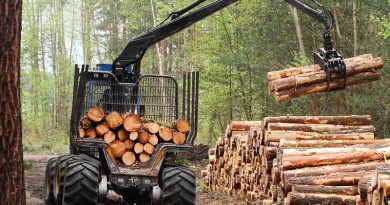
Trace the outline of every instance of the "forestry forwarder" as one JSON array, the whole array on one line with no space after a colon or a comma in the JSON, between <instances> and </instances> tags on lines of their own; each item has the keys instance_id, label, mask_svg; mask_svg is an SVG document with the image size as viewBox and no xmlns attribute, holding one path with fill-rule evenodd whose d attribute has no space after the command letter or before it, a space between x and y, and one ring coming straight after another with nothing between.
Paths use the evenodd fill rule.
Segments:
<instances>
[{"instance_id":1,"label":"forestry forwarder","mask_svg":"<svg viewBox=\"0 0 390 205\"><path fill-rule=\"evenodd\" d=\"M99 64L95 70L89 70L89 65L83 65L80 69L76 64L75 69L73 99L70 135L70 154L51 159L47 163L44 192L46 204L92 204L105 203L108 190L113 190L121 195L126 203L171 205L178 204L195 204L196 194L196 181L193 171L177 164L176 160L178 152L186 152L193 144L197 134L198 120L198 106L199 72L184 72L183 79L181 101L181 117L190 121L191 131L187 136L185 145L178 145L162 143L157 146L149 162L141 166L128 167L116 162L109 145L103 141L80 138L78 134L79 119L93 106L100 106L106 111L116 111L122 113L135 113L147 119L163 122L171 122L179 118L179 87L177 82L173 77L156 75L141 75L141 61L147 49L156 43L186 28L239 0L217 0L197 10L189 12L207 0L198 0L183 9L172 13L162 24L140 36L134 38L112 64ZM284 0L288 3L296 7L308 15L325 24L326 28L324 35L324 47L314 54L315 60L328 74L328 82L332 81L330 73L345 73L345 65L341 56L333 49L330 31L333 25L333 19L329 12L317 3L323 10L318 10L298 0Z\"/></svg>"}]
</instances>

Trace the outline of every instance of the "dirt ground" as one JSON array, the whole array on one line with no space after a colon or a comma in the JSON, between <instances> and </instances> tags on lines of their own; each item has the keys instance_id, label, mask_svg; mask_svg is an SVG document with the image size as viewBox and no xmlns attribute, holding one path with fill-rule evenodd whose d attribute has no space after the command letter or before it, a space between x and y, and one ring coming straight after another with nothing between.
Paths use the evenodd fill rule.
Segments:
<instances>
[{"instance_id":1,"label":"dirt ground","mask_svg":"<svg viewBox=\"0 0 390 205\"><path fill-rule=\"evenodd\" d=\"M25 181L27 201L27 205L40 205L44 204L43 194L42 189L43 191L45 168L47 160L56 156L54 155L24 155L25 171ZM197 197L197 205L236 205L245 204L235 199L216 193L198 192Z\"/></svg>"}]
</instances>

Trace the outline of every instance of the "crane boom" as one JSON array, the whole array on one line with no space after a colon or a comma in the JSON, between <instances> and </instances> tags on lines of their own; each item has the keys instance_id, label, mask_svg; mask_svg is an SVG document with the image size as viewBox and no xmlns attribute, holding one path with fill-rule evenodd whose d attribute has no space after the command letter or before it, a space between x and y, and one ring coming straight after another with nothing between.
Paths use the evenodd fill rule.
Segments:
<instances>
[{"instance_id":1,"label":"crane boom","mask_svg":"<svg viewBox=\"0 0 390 205\"><path fill-rule=\"evenodd\" d=\"M132 66L135 72L133 78L138 79L140 72L140 66L142 58L149 47L159 42L164 39L177 33L201 20L226 7L234 3L239 0L217 0L205 6L187 14L181 17L181 15L189 11L193 8L197 6L206 0L198 0L190 5L183 9L178 12L174 12L172 16L173 18L167 23L165 23L141 35L136 37L130 41L122 52L113 62L113 70L114 74L127 73L122 70L128 66Z\"/></svg>"}]
</instances>

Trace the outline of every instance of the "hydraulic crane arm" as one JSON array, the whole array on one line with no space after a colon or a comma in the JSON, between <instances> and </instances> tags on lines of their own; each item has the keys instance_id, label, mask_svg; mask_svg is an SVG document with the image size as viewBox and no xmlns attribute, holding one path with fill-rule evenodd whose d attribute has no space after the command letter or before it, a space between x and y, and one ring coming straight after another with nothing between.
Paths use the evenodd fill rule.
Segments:
<instances>
[{"instance_id":1,"label":"hydraulic crane arm","mask_svg":"<svg viewBox=\"0 0 390 205\"><path fill-rule=\"evenodd\" d=\"M134 79L138 79L140 70L140 66L142 58L149 47L159 42L164 39L177 33L201 20L226 7L234 3L239 0L217 0L205 6L183 16L182 15L188 12L205 1L206 0L198 0L181 10L173 13L167 18L171 17L170 21L159 26L141 35L136 37L130 41L122 52L113 62L113 70L116 75L123 73L123 68L131 65L135 71L134 75Z\"/></svg>"},{"instance_id":2,"label":"hydraulic crane arm","mask_svg":"<svg viewBox=\"0 0 390 205\"><path fill-rule=\"evenodd\" d=\"M319 6L324 10L320 10L316 9L305 3L300 0L285 0L285 1L311 17L320 22L323 23L326 29L326 31L330 31L332 29L333 25L333 18L329 12L320 5Z\"/></svg>"},{"instance_id":3,"label":"hydraulic crane arm","mask_svg":"<svg viewBox=\"0 0 390 205\"><path fill-rule=\"evenodd\" d=\"M346 85L346 66L343 58L333 47L333 43L331 35L331 31L333 27L333 22L334 20L332 14L327 10L320 4L314 0L311 0L316 3L323 10L319 10L314 8L300 0L283 0L290 4L318 21L324 23L326 30L323 35L324 43L323 41L324 47L319 49L318 52L313 53L314 62L320 65L322 69L327 73L327 79L328 91L330 91L329 88L330 83L333 79L332 78L332 74L336 73L344 75L344 88Z\"/></svg>"}]
</instances>

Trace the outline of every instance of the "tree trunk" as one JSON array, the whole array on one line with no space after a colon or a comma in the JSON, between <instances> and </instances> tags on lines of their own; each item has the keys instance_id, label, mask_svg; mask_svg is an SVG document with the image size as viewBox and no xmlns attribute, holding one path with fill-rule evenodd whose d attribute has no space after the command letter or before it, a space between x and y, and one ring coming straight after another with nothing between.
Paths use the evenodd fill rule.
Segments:
<instances>
[{"instance_id":1,"label":"tree trunk","mask_svg":"<svg viewBox=\"0 0 390 205\"><path fill-rule=\"evenodd\" d=\"M352 0L353 10L353 34L354 38L353 49L353 55L355 56L357 55L358 43L358 37L357 33L358 35L357 26L357 13L356 0Z\"/></svg>"},{"instance_id":2,"label":"tree trunk","mask_svg":"<svg viewBox=\"0 0 390 205\"><path fill-rule=\"evenodd\" d=\"M299 16L297 10L297 8L293 6L290 6L294 20L294 25L295 25L297 37L299 45L300 51L303 54L305 54L305 49L303 41L303 37L302 34L300 21Z\"/></svg>"},{"instance_id":3,"label":"tree trunk","mask_svg":"<svg viewBox=\"0 0 390 205\"><path fill-rule=\"evenodd\" d=\"M25 194L23 160L22 141L20 88L20 50L22 18L22 0L6 0L0 2L0 60L1 64L0 69L0 105L0 141L1 146L0 151L0 178L2 181L0 184L0 202L4 204L19 205L25 204L26 195Z\"/></svg>"}]
</instances>

